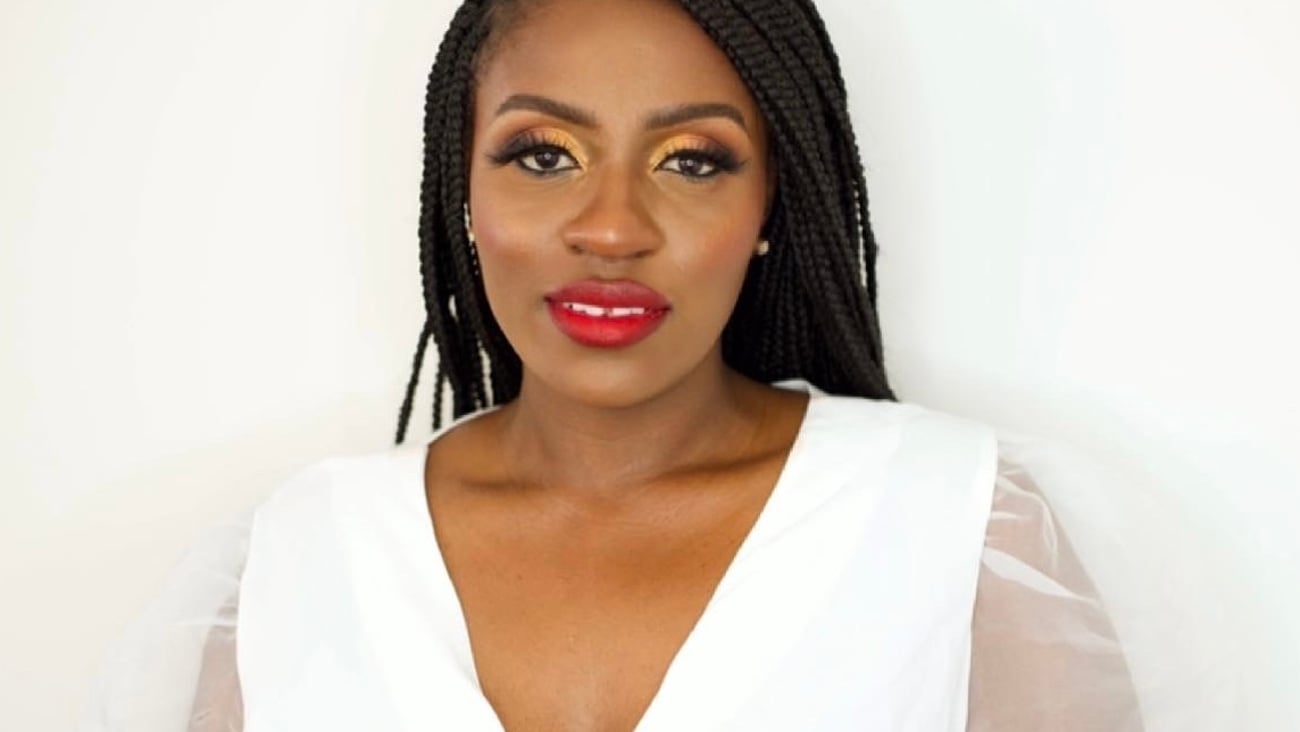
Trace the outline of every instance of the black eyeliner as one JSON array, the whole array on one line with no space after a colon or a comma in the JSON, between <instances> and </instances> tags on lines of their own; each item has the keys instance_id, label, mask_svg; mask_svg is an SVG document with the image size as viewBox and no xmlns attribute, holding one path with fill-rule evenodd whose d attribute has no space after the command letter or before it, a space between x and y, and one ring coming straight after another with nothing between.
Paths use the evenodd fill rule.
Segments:
<instances>
[{"instance_id":1,"label":"black eyeliner","mask_svg":"<svg viewBox=\"0 0 1300 732\"><path fill-rule=\"evenodd\" d=\"M554 149L569 155L569 150L546 140L540 135L532 131L518 134L507 141L505 145L495 152L487 154L489 159L498 166L504 166L515 161L526 153L541 149Z\"/></svg>"},{"instance_id":2,"label":"black eyeliner","mask_svg":"<svg viewBox=\"0 0 1300 732\"><path fill-rule=\"evenodd\" d=\"M715 143L708 143L700 145L687 145L668 154L664 159L665 161L677 158L683 158L705 163L715 168L714 172L705 175L685 176L689 179L698 182L709 180L722 173L731 174L735 173L744 167L749 161L741 161L728 147Z\"/></svg>"}]
</instances>

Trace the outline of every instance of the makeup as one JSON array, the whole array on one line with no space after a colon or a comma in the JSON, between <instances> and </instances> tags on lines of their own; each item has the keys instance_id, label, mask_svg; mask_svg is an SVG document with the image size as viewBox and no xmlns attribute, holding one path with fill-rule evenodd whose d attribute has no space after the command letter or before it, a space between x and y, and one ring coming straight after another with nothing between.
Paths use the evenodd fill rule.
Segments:
<instances>
[{"instance_id":1,"label":"makeup","mask_svg":"<svg viewBox=\"0 0 1300 732\"><path fill-rule=\"evenodd\" d=\"M501 148L487 156L498 167L513 163L526 172L539 177L545 177L586 167L587 159L578 152L578 144L568 135L549 129L524 131L507 140Z\"/></svg>"},{"instance_id":2,"label":"makeup","mask_svg":"<svg viewBox=\"0 0 1300 732\"><path fill-rule=\"evenodd\" d=\"M744 165L728 147L703 138L689 137L671 140L651 157L651 169L673 172L693 181L706 181L722 173L734 173Z\"/></svg>"},{"instance_id":3,"label":"makeup","mask_svg":"<svg viewBox=\"0 0 1300 732\"><path fill-rule=\"evenodd\" d=\"M647 338L661 325L671 306L665 297L653 289L632 280L585 280L567 285L548 294L545 298L552 321L563 334L583 346L598 348L625 348Z\"/></svg>"}]
</instances>

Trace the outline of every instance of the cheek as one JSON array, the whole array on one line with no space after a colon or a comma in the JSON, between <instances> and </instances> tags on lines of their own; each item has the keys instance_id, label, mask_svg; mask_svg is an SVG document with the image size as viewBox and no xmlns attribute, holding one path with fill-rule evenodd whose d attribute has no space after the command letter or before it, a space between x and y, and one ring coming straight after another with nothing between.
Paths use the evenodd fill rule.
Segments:
<instances>
[{"instance_id":1,"label":"cheek","mask_svg":"<svg viewBox=\"0 0 1300 732\"><path fill-rule=\"evenodd\" d=\"M549 252L546 244L558 241L565 222L574 212L574 193L561 185L539 185L515 171L502 169L472 170L469 197L475 234L480 248L488 256L519 263L545 259Z\"/></svg>"},{"instance_id":2,"label":"cheek","mask_svg":"<svg viewBox=\"0 0 1300 732\"><path fill-rule=\"evenodd\" d=\"M747 219L738 216L737 221L696 235L695 245L681 248L674 260L675 268L683 274L683 292L705 309L707 313L698 308L694 319L725 322L734 306L756 246L757 232Z\"/></svg>"},{"instance_id":3,"label":"cheek","mask_svg":"<svg viewBox=\"0 0 1300 732\"><path fill-rule=\"evenodd\" d=\"M752 252L753 245L744 231L729 230L713 235L699 247L695 249L691 264L691 270L701 279L718 283L737 281L743 276Z\"/></svg>"},{"instance_id":4,"label":"cheek","mask_svg":"<svg viewBox=\"0 0 1300 732\"><path fill-rule=\"evenodd\" d=\"M500 226L484 227L481 232L476 223L475 227L476 245L481 274L489 307L500 325L509 335L511 330L512 313L516 313L523 302L524 293L532 291L523 281L527 273L534 270L534 257L529 248L519 244L520 239L502 231Z\"/></svg>"},{"instance_id":5,"label":"cheek","mask_svg":"<svg viewBox=\"0 0 1300 732\"><path fill-rule=\"evenodd\" d=\"M486 292L498 321L510 317L500 306L512 302L518 302L535 288L526 285L545 265L544 248L537 243L553 240L554 222L547 220L547 212L521 209L517 196L502 195L488 184L471 186L471 207L476 246Z\"/></svg>"},{"instance_id":6,"label":"cheek","mask_svg":"<svg viewBox=\"0 0 1300 732\"><path fill-rule=\"evenodd\" d=\"M762 224L763 199L760 192L755 194L756 186L751 184L713 205L698 207L708 211L707 219L697 219L691 227L697 233L690 238L696 239L697 245L690 247L699 269L712 271L716 275L743 273L755 251ZM683 230L683 236L690 236Z\"/></svg>"},{"instance_id":7,"label":"cheek","mask_svg":"<svg viewBox=\"0 0 1300 732\"><path fill-rule=\"evenodd\" d=\"M717 299L734 301L756 249L762 225L765 200L765 184L761 176L751 175L733 182L715 194L680 196L670 201L661 209L663 229L669 243L665 253L684 278L690 281L691 294L702 293L710 303Z\"/></svg>"}]
</instances>

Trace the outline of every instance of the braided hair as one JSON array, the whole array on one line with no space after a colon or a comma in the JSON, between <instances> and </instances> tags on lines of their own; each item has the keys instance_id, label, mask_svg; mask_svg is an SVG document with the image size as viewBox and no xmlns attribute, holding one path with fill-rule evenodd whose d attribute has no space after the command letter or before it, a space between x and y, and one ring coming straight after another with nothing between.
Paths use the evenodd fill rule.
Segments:
<instances>
[{"instance_id":1,"label":"braided hair","mask_svg":"<svg viewBox=\"0 0 1300 732\"><path fill-rule=\"evenodd\" d=\"M858 149L848 113L844 80L824 23L810 0L677 0L728 57L754 97L768 127L779 172L776 192L762 235L773 243L769 255L752 259L733 312L722 333L723 361L740 373L763 382L800 377L829 393L893 400L884 368L876 301L877 287L874 269L877 247L869 223L867 193ZM429 77L425 107L424 158L419 225L420 263L426 314L399 417L397 443L403 442L428 342L435 342L438 360L434 383L433 428L441 426L445 387L450 388L452 418L515 399L521 387L522 363L489 310L477 256L469 244L465 220L473 81L479 67L511 25L518 22L528 0L465 0L454 16L440 46Z\"/></svg>"}]
</instances>

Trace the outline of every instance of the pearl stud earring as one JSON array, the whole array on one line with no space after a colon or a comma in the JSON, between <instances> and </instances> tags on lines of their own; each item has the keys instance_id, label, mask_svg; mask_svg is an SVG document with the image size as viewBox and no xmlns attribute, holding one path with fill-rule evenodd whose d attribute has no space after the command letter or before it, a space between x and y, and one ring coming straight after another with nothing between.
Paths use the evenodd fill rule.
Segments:
<instances>
[{"instance_id":1,"label":"pearl stud earring","mask_svg":"<svg viewBox=\"0 0 1300 732\"><path fill-rule=\"evenodd\" d=\"M765 239L760 239L755 250L757 256L765 256L770 250L770 243Z\"/></svg>"}]
</instances>

